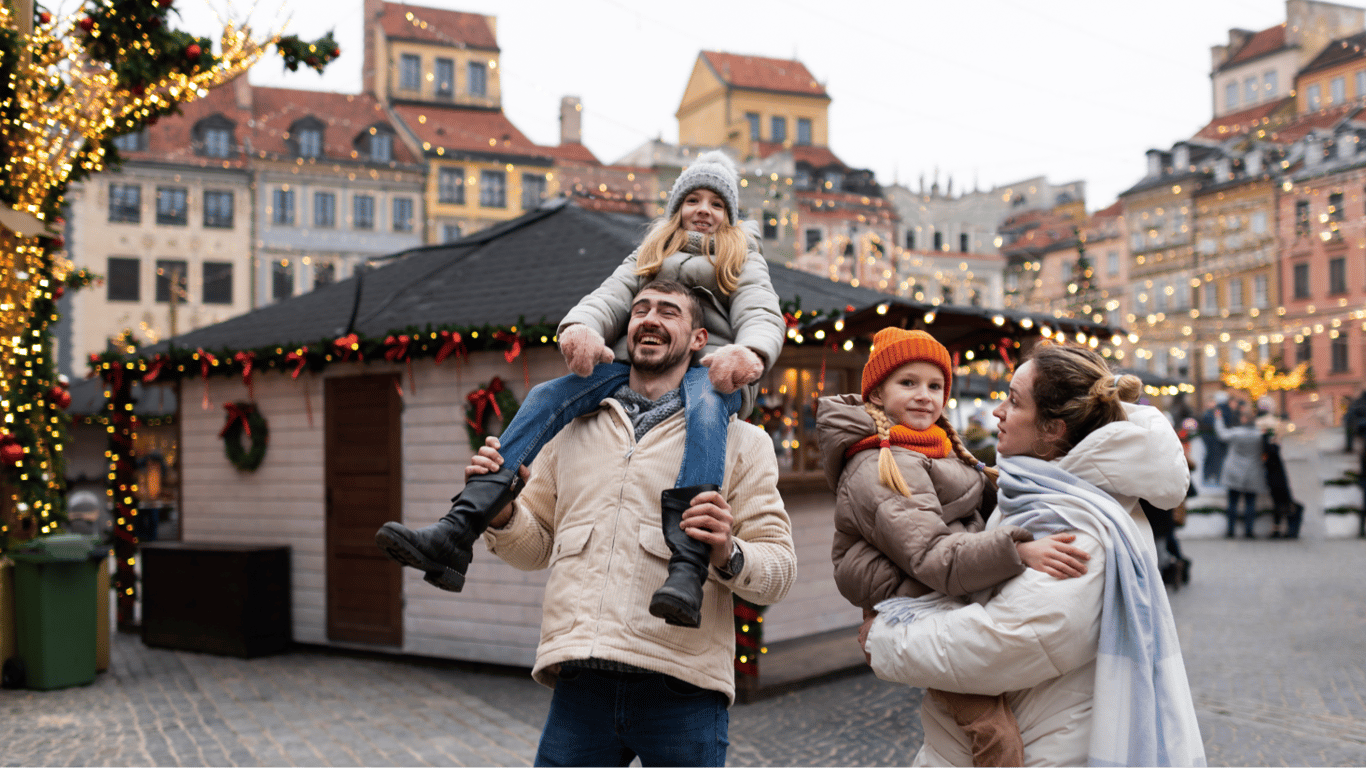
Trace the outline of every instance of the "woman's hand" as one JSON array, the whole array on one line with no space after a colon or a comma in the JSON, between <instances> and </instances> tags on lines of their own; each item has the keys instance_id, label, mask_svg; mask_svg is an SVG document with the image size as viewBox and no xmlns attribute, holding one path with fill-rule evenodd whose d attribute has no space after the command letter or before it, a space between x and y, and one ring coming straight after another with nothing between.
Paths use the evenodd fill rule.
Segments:
<instances>
[{"instance_id":1,"label":"woman's hand","mask_svg":"<svg viewBox=\"0 0 1366 768\"><path fill-rule=\"evenodd\" d=\"M1034 541L1016 543L1017 550L1022 561L1029 567L1057 578L1079 577L1087 572L1086 563L1090 558L1089 553L1069 543L1076 539L1076 533L1059 533Z\"/></svg>"}]
</instances>

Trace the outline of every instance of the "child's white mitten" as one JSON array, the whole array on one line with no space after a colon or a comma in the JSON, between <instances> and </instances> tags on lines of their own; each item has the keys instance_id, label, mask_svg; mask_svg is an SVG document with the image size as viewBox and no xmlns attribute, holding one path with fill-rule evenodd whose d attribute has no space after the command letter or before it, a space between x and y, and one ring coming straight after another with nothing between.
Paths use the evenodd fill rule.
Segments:
<instances>
[{"instance_id":1,"label":"child's white mitten","mask_svg":"<svg viewBox=\"0 0 1366 768\"><path fill-rule=\"evenodd\" d=\"M703 358L700 363L709 368L709 378L714 388L722 394L730 394L745 385L758 380L763 372L763 361L754 351L742 345L730 344L722 347L715 352Z\"/></svg>"},{"instance_id":2,"label":"child's white mitten","mask_svg":"<svg viewBox=\"0 0 1366 768\"><path fill-rule=\"evenodd\" d=\"M605 345L603 337L592 329L582 324L572 324L559 335L559 345L568 367L574 373L582 377L589 376L597 363L611 363L615 358L615 352Z\"/></svg>"}]
</instances>

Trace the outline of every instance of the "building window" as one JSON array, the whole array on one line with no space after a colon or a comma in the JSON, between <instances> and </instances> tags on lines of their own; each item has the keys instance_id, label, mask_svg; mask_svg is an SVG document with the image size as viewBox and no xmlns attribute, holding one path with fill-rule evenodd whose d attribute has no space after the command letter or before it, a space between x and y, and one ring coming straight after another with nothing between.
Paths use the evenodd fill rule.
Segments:
<instances>
[{"instance_id":1,"label":"building window","mask_svg":"<svg viewBox=\"0 0 1366 768\"><path fill-rule=\"evenodd\" d=\"M812 121L808 118L797 118L797 136L796 143L803 146L812 144Z\"/></svg>"},{"instance_id":2,"label":"building window","mask_svg":"<svg viewBox=\"0 0 1366 768\"><path fill-rule=\"evenodd\" d=\"M223 127L209 127L204 130L204 154L210 157L223 158L231 157L233 145L232 138L232 129Z\"/></svg>"},{"instance_id":3,"label":"building window","mask_svg":"<svg viewBox=\"0 0 1366 768\"><path fill-rule=\"evenodd\" d=\"M760 133L761 127L760 114L753 112L747 112L745 115L749 129L749 136L751 141L759 141L761 137Z\"/></svg>"},{"instance_id":4,"label":"building window","mask_svg":"<svg viewBox=\"0 0 1366 768\"><path fill-rule=\"evenodd\" d=\"M313 217L313 223L315 227L324 228L332 228L336 226L336 194L331 192L316 192L314 196Z\"/></svg>"},{"instance_id":5,"label":"building window","mask_svg":"<svg viewBox=\"0 0 1366 768\"><path fill-rule=\"evenodd\" d=\"M232 228L234 224L234 195L233 191L207 190L204 194L203 226L207 228Z\"/></svg>"},{"instance_id":6,"label":"building window","mask_svg":"<svg viewBox=\"0 0 1366 768\"><path fill-rule=\"evenodd\" d=\"M304 158L317 158L322 156L323 136L321 128L305 128L296 131L298 156Z\"/></svg>"},{"instance_id":7,"label":"building window","mask_svg":"<svg viewBox=\"0 0 1366 768\"><path fill-rule=\"evenodd\" d=\"M462 235L461 226L455 223L446 223L442 225L442 243L449 243L460 239Z\"/></svg>"},{"instance_id":8,"label":"building window","mask_svg":"<svg viewBox=\"0 0 1366 768\"><path fill-rule=\"evenodd\" d=\"M1329 278L1329 295L1347 294L1346 263L1345 257L1336 257L1329 260L1328 266Z\"/></svg>"},{"instance_id":9,"label":"building window","mask_svg":"<svg viewBox=\"0 0 1366 768\"><path fill-rule=\"evenodd\" d=\"M933 234L933 251L939 251L943 250L943 236L941 232L935 231Z\"/></svg>"},{"instance_id":10,"label":"building window","mask_svg":"<svg viewBox=\"0 0 1366 768\"><path fill-rule=\"evenodd\" d=\"M115 222L140 223L140 185L111 183L109 187L109 222Z\"/></svg>"},{"instance_id":11,"label":"building window","mask_svg":"<svg viewBox=\"0 0 1366 768\"><path fill-rule=\"evenodd\" d=\"M274 189L272 196L272 220L275 225L293 225L295 221L294 190L286 189Z\"/></svg>"},{"instance_id":12,"label":"building window","mask_svg":"<svg viewBox=\"0 0 1366 768\"><path fill-rule=\"evenodd\" d=\"M399 89L410 91L421 91L421 59L419 55L409 54L402 54L400 60L400 73Z\"/></svg>"},{"instance_id":13,"label":"building window","mask_svg":"<svg viewBox=\"0 0 1366 768\"><path fill-rule=\"evenodd\" d=\"M481 207L498 208L506 208L506 174L501 171L486 171L481 171L480 192L480 203Z\"/></svg>"},{"instance_id":14,"label":"building window","mask_svg":"<svg viewBox=\"0 0 1366 768\"><path fill-rule=\"evenodd\" d=\"M1253 279L1253 306L1259 308L1266 308L1269 304L1269 280L1267 275L1256 275Z\"/></svg>"},{"instance_id":15,"label":"building window","mask_svg":"<svg viewBox=\"0 0 1366 768\"><path fill-rule=\"evenodd\" d=\"M959 238L959 252L964 253L969 252L969 235L966 233L960 233Z\"/></svg>"},{"instance_id":16,"label":"building window","mask_svg":"<svg viewBox=\"0 0 1366 768\"><path fill-rule=\"evenodd\" d=\"M375 200L373 196L367 195L354 195L353 200L353 220L352 225L354 229L360 229L369 230L375 227Z\"/></svg>"},{"instance_id":17,"label":"building window","mask_svg":"<svg viewBox=\"0 0 1366 768\"><path fill-rule=\"evenodd\" d=\"M1232 311L1242 311L1244 304L1244 281L1240 278L1230 279L1228 286L1228 297L1229 309Z\"/></svg>"},{"instance_id":18,"label":"building window","mask_svg":"<svg viewBox=\"0 0 1366 768\"><path fill-rule=\"evenodd\" d=\"M1112 250L1107 252L1106 258L1107 266L1107 275L1112 276L1118 276L1120 269L1120 260L1118 251Z\"/></svg>"},{"instance_id":19,"label":"building window","mask_svg":"<svg viewBox=\"0 0 1366 768\"><path fill-rule=\"evenodd\" d=\"M1306 90L1306 95L1309 111L1316 111L1320 109L1322 105L1321 85L1317 84L1312 84Z\"/></svg>"},{"instance_id":20,"label":"building window","mask_svg":"<svg viewBox=\"0 0 1366 768\"><path fill-rule=\"evenodd\" d=\"M1251 229L1254 234L1259 235L1265 235L1267 232L1267 216L1265 211L1255 211L1251 217Z\"/></svg>"},{"instance_id":21,"label":"building window","mask_svg":"<svg viewBox=\"0 0 1366 768\"><path fill-rule=\"evenodd\" d=\"M294 264L286 258L272 262L272 299L277 302L291 297L294 291Z\"/></svg>"},{"instance_id":22,"label":"building window","mask_svg":"<svg viewBox=\"0 0 1366 768\"><path fill-rule=\"evenodd\" d=\"M811 189L812 183L812 176L809 167L804 164L798 163L794 173L794 186L800 190L807 190Z\"/></svg>"},{"instance_id":23,"label":"building window","mask_svg":"<svg viewBox=\"0 0 1366 768\"><path fill-rule=\"evenodd\" d=\"M1220 372L1219 357L1215 354L1208 354L1204 357L1203 368L1203 379L1207 381L1213 381L1220 379Z\"/></svg>"},{"instance_id":24,"label":"building window","mask_svg":"<svg viewBox=\"0 0 1366 768\"><path fill-rule=\"evenodd\" d=\"M1342 222L1345 218L1344 197L1342 192L1329 194L1328 205L1328 217L1330 221L1337 222Z\"/></svg>"},{"instance_id":25,"label":"building window","mask_svg":"<svg viewBox=\"0 0 1366 768\"><path fill-rule=\"evenodd\" d=\"M916 246L916 237L914 229L908 229L905 233L905 248L908 250L914 250Z\"/></svg>"},{"instance_id":26,"label":"building window","mask_svg":"<svg viewBox=\"0 0 1366 768\"><path fill-rule=\"evenodd\" d=\"M336 270L335 263L330 262L314 262L313 269L313 288L315 289L334 283L336 279Z\"/></svg>"},{"instance_id":27,"label":"building window","mask_svg":"<svg viewBox=\"0 0 1366 768\"><path fill-rule=\"evenodd\" d=\"M373 162L390 162L393 158L393 134L385 131L376 131L372 133L369 139L369 160Z\"/></svg>"},{"instance_id":28,"label":"building window","mask_svg":"<svg viewBox=\"0 0 1366 768\"><path fill-rule=\"evenodd\" d=\"M174 296L177 303L185 301L188 296L187 288L188 284L188 269L186 260L156 260L155 301L159 303L168 303L173 299L172 286L174 285Z\"/></svg>"},{"instance_id":29,"label":"building window","mask_svg":"<svg viewBox=\"0 0 1366 768\"><path fill-rule=\"evenodd\" d=\"M764 211L762 214L762 235L763 239L768 240L776 239L778 236L778 229L777 214L771 211Z\"/></svg>"},{"instance_id":30,"label":"building window","mask_svg":"<svg viewBox=\"0 0 1366 768\"><path fill-rule=\"evenodd\" d=\"M1247 78L1244 82L1244 101L1248 106L1256 103L1258 99L1257 87L1259 79L1254 76Z\"/></svg>"},{"instance_id":31,"label":"building window","mask_svg":"<svg viewBox=\"0 0 1366 768\"><path fill-rule=\"evenodd\" d=\"M187 191L185 187L157 187L157 223L167 225L184 225L188 224Z\"/></svg>"},{"instance_id":32,"label":"building window","mask_svg":"<svg viewBox=\"0 0 1366 768\"><path fill-rule=\"evenodd\" d=\"M1298 263L1293 266L1293 295L1295 299L1306 299L1310 298L1310 293L1309 280L1310 276L1308 263Z\"/></svg>"},{"instance_id":33,"label":"building window","mask_svg":"<svg viewBox=\"0 0 1366 768\"><path fill-rule=\"evenodd\" d=\"M781 143L786 141L787 137L787 122L785 117L773 116L770 122L770 140L775 143Z\"/></svg>"},{"instance_id":34,"label":"building window","mask_svg":"<svg viewBox=\"0 0 1366 768\"><path fill-rule=\"evenodd\" d=\"M480 62L469 62L467 69L467 89L470 96L487 96L487 68L485 64Z\"/></svg>"},{"instance_id":35,"label":"building window","mask_svg":"<svg viewBox=\"0 0 1366 768\"><path fill-rule=\"evenodd\" d=\"M1226 84L1225 89L1225 104L1226 110L1232 110L1238 106L1238 84L1235 80Z\"/></svg>"},{"instance_id":36,"label":"building window","mask_svg":"<svg viewBox=\"0 0 1366 768\"><path fill-rule=\"evenodd\" d=\"M1216 283L1210 282L1203 285L1203 299L1201 311L1205 313L1216 313L1218 310L1218 288Z\"/></svg>"},{"instance_id":37,"label":"building window","mask_svg":"<svg viewBox=\"0 0 1366 768\"><path fill-rule=\"evenodd\" d=\"M807 228L804 234L805 250L810 253L817 248L823 239L821 230L817 228Z\"/></svg>"},{"instance_id":38,"label":"building window","mask_svg":"<svg viewBox=\"0 0 1366 768\"><path fill-rule=\"evenodd\" d=\"M204 304L231 304L233 300L233 264L229 262L204 262L202 266L203 281L202 300Z\"/></svg>"},{"instance_id":39,"label":"building window","mask_svg":"<svg viewBox=\"0 0 1366 768\"><path fill-rule=\"evenodd\" d=\"M838 191L842 188L844 177L843 173L833 170L824 172L824 185L825 189Z\"/></svg>"},{"instance_id":40,"label":"building window","mask_svg":"<svg viewBox=\"0 0 1366 768\"><path fill-rule=\"evenodd\" d=\"M1346 101L1345 81L1345 77L1340 76L1333 78L1330 83L1331 104L1341 104Z\"/></svg>"},{"instance_id":41,"label":"building window","mask_svg":"<svg viewBox=\"0 0 1366 768\"><path fill-rule=\"evenodd\" d=\"M127 257L109 257L107 261L107 275L106 279L107 293L106 297L108 301L140 301L140 259Z\"/></svg>"},{"instance_id":42,"label":"building window","mask_svg":"<svg viewBox=\"0 0 1366 768\"><path fill-rule=\"evenodd\" d=\"M1272 96L1277 92L1278 86L1278 76L1276 71L1272 70L1266 72L1263 76L1263 88L1268 98Z\"/></svg>"},{"instance_id":43,"label":"building window","mask_svg":"<svg viewBox=\"0 0 1366 768\"><path fill-rule=\"evenodd\" d=\"M1310 231L1310 221L1309 202L1306 200L1298 200L1295 205L1295 232L1296 236L1307 236Z\"/></svg>"},{"instance_id":44,"label":"building window","mask_svg":"<svg viewBox=\"0 0 1366 768\"><path fill-rule=\"evenodd\" d=\"M1345 333L1339 332L1338 336L1330 338L1330 373L1344 373L1348 371L1348 339Z\"/></svg>"},{"instance_id":45,"label":"building window","mask_svg":"<svg viewBox=\"0 0 1366 768\"><path fill-rule=\"evenodd\" d=\"M1307 363L1312 362L1312 336L1304 336L1296 344L1296 363Z\"/></svg>"},{"instance_id":46,"label":"building window","mask_svg":"<svg viewBox=\"0 0 1366 768\"><path fill-rule=\"evenodd\" d=\"M769 435L776 454L780 472L783 476L802 475L818 481L822 471L821 455L816 437L815 407L817 398L828 392L845 392L858 381L859 371L831 366L824 369L818 364L803 368L776 366L760 380L760 390L770 394L760 397L765 413L760 425Z\"/></svg>"},{"instance_id":47,"label":"building window","mask_svg":"<svg viewBox=\"0 0 1366 768\"><path fill-rule=\"evenodd\" d=\"M435 63L435 91L437 96L444 97L450 97L454 95L455 87L454 60L447 58L436 58Z\"/></svg>"},{"instance_id":48,"label":"building window","mask_svg":"<svg viewBox=\"0 0 1366 768\"><path fill-rule=\"evenodd\" d=\"M392 201L392 227L395 232L411 232L413 228L413 199L406 197L395 197Z\"/></svg>"},{"instance_id":49,"label":"building window","mask_svg":"<svg viewBox=\"0 0 1366 768\"><path fill-rule=\"evenodd\" d=\"M952 286L946 285L941 285L941 295L942 303L947 304L952 304L954 297L954 290Z\"/></svg>"},{"instance_id":50,"label":"building window","mask_svg":"<svg viewBox=\"0 0 1366 768\"><path fill-rule=\"evenodd\" d=\"M136 132L125 134L114 138L112 142L114 147L121 152L128 152L143 151L148 148L147 139L147 134L145 130L141 130Z\"/></svg>"},{"instance_id":51,"label":"building window","mask_svg":"<svg viewBox=\"0 0 1366 768\"><path fill-rule=\"evenodd\" d=\"M547 183L545 174L522 174L522 209L527 210L532 210L538 207L545 200Z\"/></svg>"},{"instance_id":52,"label":"building window","mask_svg":"<svg viewBox=\"0 0 1366 768\"><path fill-rule=\"evenodd\" d=\"M465 177L463 168L441 167L438 172L438 188L439 202L461 205L465 204Z\"/></svg>"}]
</instances>

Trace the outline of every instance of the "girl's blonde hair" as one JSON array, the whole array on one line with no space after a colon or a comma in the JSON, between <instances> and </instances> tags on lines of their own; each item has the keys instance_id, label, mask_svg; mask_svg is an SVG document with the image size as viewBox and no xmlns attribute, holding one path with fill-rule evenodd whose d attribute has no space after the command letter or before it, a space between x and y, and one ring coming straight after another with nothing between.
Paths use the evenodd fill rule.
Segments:
<instances>
[{"instance_id":1,"label":"girl's blonde hair","mask_svg":"<svg viewBox=\"0 0 1366 768\"><path fill-rule=\"evenodd\" d=\"M912 492L901 473L890 448L884 447L879 450L878 465L879 480L885 486L906 497L910 497ZM953 451L957 458L967 466L978 469L982 462L966 448L960 437L945 416L941 414L936 424L944 430L950 439ZM879 440L888 441L893 424L882 408L871 402L865 402L864 408L874 420ZM983 467L982 469L991 488L995 490L997 486L998 469L992 467Z\"/></svg>"},{"instance_id":2,"label":"girl's blonde hair","mask_svg":"<svg viewBox=\"0 0 1366 768\"><path fill-rule=\"evenodd\" d=\"M737 226L730 224L728 220L721 220L714 235L704 235L704 253L708 255L714 265L718 286L723 293L729 295L736 290L740 274L748 254L747 235ZM658 273L667 257L683 249L687 241L687 233L683 228L680 209L671 216L659 218L652 224L638 251L636 274L652 278Z\"/></svg>"}]
</instances>

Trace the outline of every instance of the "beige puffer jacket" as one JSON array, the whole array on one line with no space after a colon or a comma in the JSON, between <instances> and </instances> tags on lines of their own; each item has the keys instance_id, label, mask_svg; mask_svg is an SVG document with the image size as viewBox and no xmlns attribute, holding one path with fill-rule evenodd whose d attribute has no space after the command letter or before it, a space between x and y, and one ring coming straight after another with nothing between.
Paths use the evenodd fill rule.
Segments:
<instances>
[{"instance_id":1,"label":"beige puffer jacket","mask_svg":"<svg viewBox=\"0 0 1366 768\"><path fill-rule=\"evenodd\" d=\"M771 369L782 350L786 329L778 297L773 289L766 260L752 241L734 293L724 294L717 283L714 265L709 257L685 249L667 257L656 275L651 278L636 274L637 252L633 251L599 287L579 302L563 319L557 329L561 334L569 324L582 324L598 332L615 351L617 362L629 363L625 338L632 302L641 288L652 279L669 279L694 288L703 308L705 326L709 335L706 347L695 356L695 361L728 344L737 344L751 349L764 360L765 374ZM758 384L743 387L744 397L743 415L753 410Z\"/></svg>"},{"instance_id":2,"label":"beige puffer jacket","mask_svg":"<svg viewBox=\"0 0 1366 768\"><path fill-rule=\"evenodd\" d=\"M835 532L832 554L837 585L844 598L865 609L893 596L920 596L932 591L957 596L992 587L1022 572L1025 567L1016 550L1016 542L1032 540L1032 535L1017 526L1003 526L984 532L985 518L995 506L995 492L988 487L984 475L954 455L934 460L916 451L894 446L891 451L914 496L907 498L880 483L877 466L879 450L864 450L845 461L844 453L850 446L877 431L858 394L820 398L817 410L817 436L826 476L836 493Z\"/></svg>"}]
</instances>

